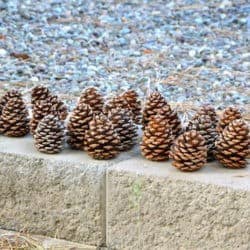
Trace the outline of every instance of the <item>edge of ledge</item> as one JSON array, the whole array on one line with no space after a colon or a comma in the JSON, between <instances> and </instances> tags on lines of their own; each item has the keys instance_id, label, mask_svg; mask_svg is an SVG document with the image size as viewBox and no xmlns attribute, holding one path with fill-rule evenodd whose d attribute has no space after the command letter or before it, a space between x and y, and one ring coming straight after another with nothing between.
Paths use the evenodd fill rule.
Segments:
<instances>
[{"instance_id":1,"label":"edge of ledge","mask_svg":"<svg viewBox=\"0 0 250 250\"><path fill-rule=\"evenodd\" d=\"M166 178L176 180L182 180L186 182L196 182L202 184L213 185L236 189L244 190L250 192L250 161L248 161L248 166L243 169L229 169L225 168L215 161L207 163L203 168L198 171L192 172L182 172L171 166L171 161L159 162L155 162L149 161L140 156L135 158L126 160L113 165L106 171L110 172L114 171L118 172L131 174L139 176L151 177L162 178Z\"/></svg>"}]
</instances>

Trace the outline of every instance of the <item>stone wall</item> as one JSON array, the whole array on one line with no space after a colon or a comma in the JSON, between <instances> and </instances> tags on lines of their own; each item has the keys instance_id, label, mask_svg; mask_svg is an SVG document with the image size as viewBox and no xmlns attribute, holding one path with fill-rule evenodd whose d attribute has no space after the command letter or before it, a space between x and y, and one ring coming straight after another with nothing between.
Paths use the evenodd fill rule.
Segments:
<instances>
[{"instance_id":1,"label":"stone wall","mask_svg":"<svg viewBox=\"0 0 250 250\"><path fill-rule=\"evenodd\" d=\"M41 154L35 151L31 138L13 139L1 137L0 142L0 229L20 231L74 241L88 245L110 249L224 249L250 249L250 172L249 168L238 170L224 169L216 163L210 163L198 172L192 173L182 173L173 168L169 162L156 163L145 160L138 153L138 149L121 155L117 159L109 161L98 161L90 159L84 152L66 150L61 154L52 156Z\"/></svg>"}]
</instances>

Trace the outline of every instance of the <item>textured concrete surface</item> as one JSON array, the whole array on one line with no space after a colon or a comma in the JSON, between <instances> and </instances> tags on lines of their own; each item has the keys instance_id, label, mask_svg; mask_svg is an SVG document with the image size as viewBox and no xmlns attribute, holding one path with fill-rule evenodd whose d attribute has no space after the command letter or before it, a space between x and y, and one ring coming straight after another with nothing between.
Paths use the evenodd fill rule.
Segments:
<instances>
[{"instance_id":1,"label":"textured concrete surface","mask_svg":"<svg viewBox=\"0 0 250 250\"><path fill-rule=\"evenodd\" d=\"M83 242L90 245L100 245L105 244L105 168L113 162L108 162L92 161L84 152L65 150L60 154L51 156L37 152L30 137L22 138L9 138L0 136L0 228L31 233L46 235L78 242Z\"/></svg>"},{"instance_id":2,"label":"textured concrete surface","mask_svg":"<svg viewBox=\"0 0 250 250\"><path fill-rule=\"evenodd\" d=\"M0 192L1 196L0 203L0 228L31 233L46 235L53 237L60 238L92 245L100 245L105 241L104 224L104 212L103 201L105 196L104 189L104 173L103 169L96 165L88 166L83 163L73 163L47 160L42 158L37 158L18 155L0 153Z\"/></svg>"},{"instance_id":3,"label":"textured concrete surface","mask_svg":"<svg viewBox=\"0 0 250 250\"><path fill-rule=\"evenodd\" d=\"M187 250L206 249L250 249L250 168L235 170L226 169L215 162L209 164L198 172L190 173L183 173L172 167L169 161L159 163L147 161L140 156L137 148L110 161L94 161L83 152L66 149L60 154L51 156L37 152L30 137L19 139L13 139L0 136L0 228L10 230L21 231L69 240L93 246L101 246L110 249L136 249L140 250L155 249L183 249Z\"/></svg>"},{"instance_id":4,"label":"textured concrete surface","mask_svg":"<svg viewBox=\"0 0 250 250\"><path fill-rule=\"evenodd\" d=\"M106 168L120 161L130 158L137 153L133 151L121 155L114 159L109 161L100 161L91 159L87 154L81 151L74 151L66 148L61 154L50 155L39 153L35 148L31 136L20 138L11 138L0 136L0 228L18 231L25 231L31 233L40 234L98 246L105 245L106 230L105 225L106 221L105 200L106 195L105 174Z\"/></svg>"},{"instance_id":5,"label":"textured concrete surface","mask_svg":"<svg viewBox=\"0 0 250 250\"><path fill-rule=\"evenodd\" d=\"M99 250L99 248L95 246L90 246L76 243L63 240L58 240L60 239L46 237L38 235L31 235L19 233L11 231L1 230L0 228L0 237L4 239L7 239L11 237L15 242L15 240L20 242L20 238L23 241L33 243L36 247L37 245L37 249L50 250ZM13 249L10 246L9 249Z\"/></svg>"},{"instance_id":6,"label":"textured concrete surface","mask_svg":"<svg viewBox=\"0 0 250 250\"><path fill-rule=\"evenodd\" d=\"M120 163L108 170L107 183L107 242L111 249L172 249L194 250L199 249L238 249L245 250L250 249L250 175L249 168L237 171L224 169L213 163L198 172L192 173L184 173L178 172L167 163L155 163L140 159L133 159Z\"/></svg>"}]
</instances>

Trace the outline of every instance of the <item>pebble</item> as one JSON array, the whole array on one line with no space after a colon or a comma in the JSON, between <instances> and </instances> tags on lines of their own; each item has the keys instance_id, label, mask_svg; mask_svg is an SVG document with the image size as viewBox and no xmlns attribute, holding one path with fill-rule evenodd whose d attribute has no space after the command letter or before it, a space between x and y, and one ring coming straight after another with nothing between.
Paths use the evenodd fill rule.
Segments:
<instances>
[{"instance_id":1,"label":"pebble","mask_svg":"<svg viewBox=\"0 0 250 250\"><path fill-rule=\"evenodd\" d=\"M0 57L5 57L9 54L8 53L5 49L1 49L0 47Z\"/></svg>"},{"instance_id":2,"label":"pebble","mask_svg":"<svg viewBox=\"0 0 250 250\"><path fill-rule=\"evenodd\" d=\"M198 5L197 1L190 0L174 1L121 1L115 5L113 1L79 0L72 1L64 0L41 1L37 0L25 0L20 4L20 0L0 1L0 18L1 22L0 33L0 81L5 83L6 88L19 82L26 82L29 89L40 81L45 83L53 90L68 96L69 105L74 105L75 96L79 94L85 86L97 85L106 96L130 88L135 88L144 100L149 91L156 87L163 92L170 102L191 102L196 105L210 100L216 107L223 107L230 103L246 109L247 97L242 89L246 88L250 83L249 70L249 54L248 45L250 30L249 6L240 2L229 0L223 0L218 4L218 0L204 1L195 10L193 6ZM30 59L25 61L9 56L9 51L19 53L26 52ZM232 94L232 89L237 91Z\"/></svg>"}]
</instances>

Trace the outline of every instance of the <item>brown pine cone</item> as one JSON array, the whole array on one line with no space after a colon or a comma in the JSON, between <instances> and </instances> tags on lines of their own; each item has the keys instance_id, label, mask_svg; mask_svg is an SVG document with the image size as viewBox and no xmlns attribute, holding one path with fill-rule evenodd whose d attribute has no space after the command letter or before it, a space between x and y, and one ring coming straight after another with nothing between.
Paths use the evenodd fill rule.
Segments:
<instances>
[{"instance_id":1,"label":"brown pine cone","mask_svg":"<svg viewBox=\"0 0 250 250\"><path fill-rule=\"evenodd\" d=\"M24 102L21 97L14 97L16 98L11 98L4 107L0 119L0 134L3 134L7 136L14 137L20 137L24 136L29 133L29 126L28 111L26 106Z\"/></svg>"},{"instance_id":2,"label":"brown pine cone","mask_svg":"<svg viewBox=\"0 0 250 250\"><path fill-rule=\"evenodd\" d=\"M35 132L34 138L35 140L35 146L38 151L43 153L52 154L58 153L63 150L65 135L64 129L64 125L62 121L56 116L52 115L48 115L41 120Z\"/></svg>"},{"instance_id":3,"label":"brown pine cone","mask_svg":"<svg viewBox=\"0 0 250 250\"><path fill-rule=\"evenodd\" d=\"M85 139L84 143L85 143L84 149L92 158L100 160L110 159L113 158L118 155L119 151L120 142L120 138L119 137L115 131L112 124L108 119L108 118L103 115L97 115L90 121L89 125L89 129L85 134Z\"/></svg>"},{"instance_id":4,"label":"brown pine cone","mask_svg":"<svg viewBox=\"0 0 250 250\"><path fill-rule=\"evenodd\" d=\"M170 157L171 158L173 159L172 164L175 167L181 170L181 171L185 171L190 172L195 171L201 168L205 165L207 157L207 153L206 142L203 136L198 132L194 130L192 130L184 133L179 136L174 142L174 143L171 148Z\"/></svg>"},{"instance_id":5,"label":"brown pine cone","mask_svg":"<svg viewBox=\"0 0 250 250\"><path fill-rule=\"evenodd\" d=\"M84 141L85 133L89 128L89 123L92 119L93 118L93 114L92 110L88 105L84 103L80 103L73 111L71 117L70 115L69 122L67 127L68 133L68 137L69 135L67 142L73 149L77 149L79 150L84 148Z\"/></svg>"},{"instance_id":6,"label":"brown pine cone","mask_svg":"<svg viewBox=\"0 0 250 250\"><path fill-rule=\"evenodd\" d=\"M200 115L198 114L194 116L194 117L189 123L187 127L187 131L191 130L195 130L199 132L205 139L208 152L207 153L207 158L209 161L214 159L215 142L217 138L218 134L214 125L213 121L212 121L210 116L206 115Z\"/></svg>"},{"instance_id":7,"label":"brown pine cone","mask_svg":"<svg viewBox=\"0 0 250 250\"><path fill-rule=\"evenodd\" d=\"M164 106L167 105L167 102L163 96L157 91L153 91L147 99L145 105L144 110L143 108L142 121L143 128L144 130L149 121L151 116L153 116L157 114L159 109L160 109Z\"/></svg>"},{"instance_id":8,"label":"brown pine cone","mask_svg":"<svg viewBox=\"0 0 250 250\"><path fill-rule=\"evenodd\" d=\"M144 131L142 140L141 145L141 150L142 154L146 159L154 161L161 161L168 160L169 158L170 147L172 143L173 139L170 123L169 125L168 120L166 120L164 116L158 115L156 115L152 117Z\"/></svg>"},{"instance_id":9,"label":"brown pine cone","mask_svg":"<svg viewBox=\"0 0 250 250\"><path fill-rule=\"evenodd\" d=\"M64 120L66 119L68 115L68 111L67 107L64 103L63 101L59 100L58 96L54 95L50 95L47 100L49 102L52 104L52 109L55 114L56 112L60 120Z\"/></svg>"},{"instance_id":10,"label":"brown pine cone","mask_svg":"<svg viewBox=\"0 0 250 250\"><path fill-rule=\"evenodd\" d=\"M1 114L3 110L4 107L11 98L22 98L22 96L21 92L20 92L16 90L13 90L6 92L6 94L1 97L0 102L0 117L1 115Z\"/></svg>"},{"instance_id":11,"label":"brown pine cone","mask_svg":"<svg viewBox=\"0 0 250 250\"><path fill-rule=\"evenodd\" d=\"M198 116L202 115L206 115L210 116L211 120L213 123L214 127L216 127L218 122L218 117L217 115L214 107L208 104L207 105L203 105L197 113Z\"/></svg>"},{"instance_id":12,"label":"brown pine cone","mask_svg":"<svg viewBox=\"0 0 250 250\"><path fill-rule=\"evenodd\" d=\"M237 119L239 120L234 120L225 128L216 142L216 150L215 155L218 161L226 167L235 169L247 167L247 156L249 153L250 140L249 135L249 129L246 123L241 119Z\"/></svg>"},{"instance_id":13,"label":"brown pine cone","mask_svg":"<svg viewBox=\"0 0 250 250\"><path fill-rule=\"evenodd\" d=\"M80 97L79 103L84 103L89 105L95 114L97 114L101 113L103 108L104 102L103 96L99 93L97 89L93 87L88 87L90 88L85 89L82 93Z\"/></svg>"},{"instance_id":14,"label":"brown pine cone","mask_svg":"<svg viewBox=\"0 0 250 250\"><path fill-rule=\"evenodd\" d=\"M165 118L168 122L171 128L173 137L175 138L180 135L180 134L182 131L181 121L178 116L177 112L172 110L169 104L165 104L161 109L159 109L157 113L162 116L166 117Z\"/></svg>"},{"instance_id":15,"label":"brown pine cone","mask_svg":"<svg viewBox=\"0 0 250 250\"><path fill-rule=\"evenodd\" d=\"M109 115L107 114L113 109L120 108L118 109L123 109L128 111L130 110L128 102L121 96L115 96L111 98L105 103L105 104L103 108L103 112L105 115ZM131 116L132 119L132 115L133 116L131 112L129 112Z\"/></svg>"},{"instance_id":16,"label":"brown pine cone","mask_svg":"<svg viewBox=\"0 0 250 250\"><path fill-rule=\"evenodd\" d=\"M217 127L217 131L220 133L222 133L223 129L228 125L230 125L228 124L234 120L243 118L240 112L237 108L231 107L227 107L223 112L222 116L219 120Z\"/></svg>"},{"instance_id":17,"label":"brown pine cone","mask_svg":"<svg viewBox=\"0 0 250 250\"><path fill-rule=\"evenodd\" d=\"M57 96L53 95L49 95L46 100L37 100L34 104L32 108L32 118L30 122L30 130L33 135L35 131L39 122L46 116L50 114L57 115L60 120L65 120L68 114L68 111L66 106L63 102L59 100Z\"/></svg>"},{"instance_id":18,"label":"brown pine cone","mask_svg":"<svg viewBox=\"0 0 250 250\"><path fill-rule=\"evenodd\" d=\"M120 96L123 97L125 99L128 104L129 108L132 112L133 117L133 121L137 124L140 124L141 122L141 102L139 96L136 91L132 90L129 90L125 92Z\"/></svg>"},{"instance_id":19,"label":"brown pine cone","mask_svg":"<svg viewBox=\"0 0 250 250\"><path fill-rule=\"evenodd\" d=\"M44 101L48 99L50 95L50 92L48 88L43 86L37 86L33 88L31 94L31 104L33 105L38 101Z\"/></svg>"},{"instance_id":20,"label":"brown pine cone","mask_svg":"<svg viewBox=\"0 0 250 250\"><path fill-rule=\"evenodd\" d=\"M54 112L52 110L52 106L51 102L49 102L45 100L39 100L34 103L32 111L32 118L30 122L30 131L33 136L34 134L39 122L46 116Z\"/></svg>"},{"instance_id":21,"label":"brown pine cone","mask_svg":"<svg viewBox=\"0 0 250 250\"><path fill-rule=\"evenodd\" d=\"M137 140L138 135L137 134L137 127L133 122L130 115L127 110L116 108L118 109L112 109L109 113L108 117L112 123L115 130L120 138L121 143L120 148L121 151L125 151L131 149L135 144Z\"/></svg>"}]
</instances>

